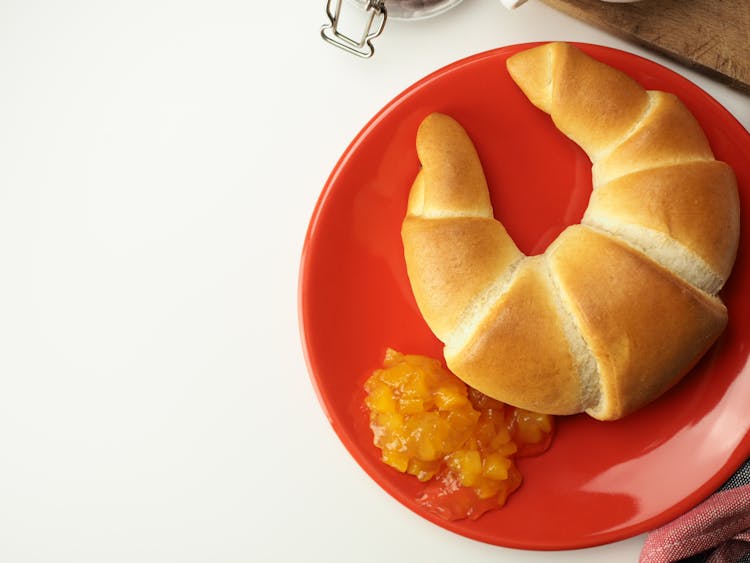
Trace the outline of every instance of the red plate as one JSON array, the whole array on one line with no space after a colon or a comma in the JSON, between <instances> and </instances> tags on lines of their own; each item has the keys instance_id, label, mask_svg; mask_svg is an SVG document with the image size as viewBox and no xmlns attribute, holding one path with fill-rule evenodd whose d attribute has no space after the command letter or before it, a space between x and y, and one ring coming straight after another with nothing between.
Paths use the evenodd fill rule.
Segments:
<instances>
[{"instance_id":1,"label":"red plate","mask_svg":"<svg viewBox=\"0 0 750 563\"><path fill-rule=\"evenodd\" d=\"M509 78L504 64L507 57L531 44L500 48L456 62L416 83L381 110L357 136L333 170L312 217L302 258L299 292L302 338L312 379L331 424L351 454L382 488L410 509L446 529L483 542L526 549L560 549L586 547L627 538L666 523L711 494L750 454L750 330L746 327L750 312L750 266L747 261L748 229L743 230L738 260L723 294L730 316L729 326L715 347L682 383L657 402L622 421L601 423L583 415L561 418L552 448L542 456L520 460L524 483L503 508L474 521L445 522L424 511L414 502L421 485L413 477L402 475L380 462L362 405L364 379L381 364L385 348L442 357L441 347L418 313L406 274L399 232L410 186L419 167L414 147L417 125L430 111L452 114L468 129L482 159L497 215L525 253L541 253L565 226L579 222L591 191L590 163L583 151L557 131L549 117L533 107ZM750 136L731 114L691 82L650 60L601 46L579 45L589 54L630 74L645 87L677 93L703 125L718 159L731 163L738 177L743 217L750 217Z\"/></svg>"}]
</instances>

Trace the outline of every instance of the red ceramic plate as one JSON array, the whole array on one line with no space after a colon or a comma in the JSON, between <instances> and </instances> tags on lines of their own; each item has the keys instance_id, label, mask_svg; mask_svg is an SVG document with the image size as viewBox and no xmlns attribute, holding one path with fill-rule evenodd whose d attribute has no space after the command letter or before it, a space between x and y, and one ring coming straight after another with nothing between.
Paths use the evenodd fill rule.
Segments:
<instances>
[{"instance_id":1,"label":"red ceramic plate","mask_svg":"<svg viewBox=\"0 0 750 563\"><path fill-rule=\"evenodd\" d=\"M314 211L302 257L299 293L302 338L313 382L330 422L348 450L370 476L402 504L436 524L464 536L492 544L529 549L561 549L585 547L627 538L666 523L707 497L750 455L750 331L746 322L750 315L750 265L747 260L748 229L743 229L739 256L723 296L731 315L722 338L684 381L656 403L621 421L603 424L583 415L559 418L557 437L547 454L518 461L525 482L504 507L473 521L445 522L421 509L414 501L422 485L380 462L362 405L364 379L380 365L386 348L441 357L441 347L420 316L411 293L403 259L400 231L409 188L419 167L414 147L416 126L429 112L438 111L454 116L465 126L477 146L492 192L494 209L521 249L528 254L541 253L565 226L579 222L591 191L590 163L583 151L557 131L548 116L531 106L504 70L506 57L530 45L504 47L459 61L414 84L380 111L352 142L333 171ZM580 45L589 54L628 73L647 88L677 93L703 125L718 158L732 164L739 181L743 217L750 217L750 135L724 108L688 80L649 60L601 46Z\"/></svg>"}]
</instances>

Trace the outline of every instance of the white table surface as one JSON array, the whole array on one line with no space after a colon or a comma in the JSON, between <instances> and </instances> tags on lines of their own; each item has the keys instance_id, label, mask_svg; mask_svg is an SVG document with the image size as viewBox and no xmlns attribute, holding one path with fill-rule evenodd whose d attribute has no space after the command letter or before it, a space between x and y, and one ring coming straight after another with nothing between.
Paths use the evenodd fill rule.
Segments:
<instances>
[{"instance_id":1,"label":"white table surface","mask_svg":"<svg viewBox=\"0 0 750 563\"><path fill-rule=\"evenodd\" d=\"M468 0L446 15L422 22L389 22L373 60L361 60L323 43L317 33L324 19L324 1L0 1L0 511L0 562L330 562L636 561L644 536L582 551L543 553L493 547L457 536L419 518L386 495L348 455L324 417L306 371L297 325L297 279L300 255L308 221L326 177L351 139L375 112L415 80L459 58L506 44L555 39L600 43L648 56L688 76L729 109L746 127L750 126L750 97L569 18L533 0L511 14L496 0Z\"/></svg>"}]
</instances>

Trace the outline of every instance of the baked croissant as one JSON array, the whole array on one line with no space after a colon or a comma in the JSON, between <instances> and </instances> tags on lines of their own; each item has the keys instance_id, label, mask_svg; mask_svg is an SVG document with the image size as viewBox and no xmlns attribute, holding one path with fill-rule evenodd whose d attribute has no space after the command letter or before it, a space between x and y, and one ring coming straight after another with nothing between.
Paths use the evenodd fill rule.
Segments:
<instances>
[{"instance_id":1,"label":"baked croissant","mask_svg":"<svg viewBox=\"0 0 750 563\"><path fill-rule=\"evenodd\" d=\"M654 400L679 381L709 349L726 326L728 311L717 295L733 268L739 237L739 203L735 176L728 164L715 160L703 130L685 106L672 94L646 90L622 72L597 61L567 43L550 43L521 52L507 59L509 74L533 104L550 115L557 128L583 148L592 161L593 191L581 224L567 227L542 255L525 257L494 215L483 170L474 145L461 125L446 115L430 114L417 131L417 152L422 166L411 188L402 233L407 271L416 302L428 326L443 343L446 365L470 386L503 402L538 412L561 415L585 412L601 421L621 418Z\"/></svg>"}]
</instances>

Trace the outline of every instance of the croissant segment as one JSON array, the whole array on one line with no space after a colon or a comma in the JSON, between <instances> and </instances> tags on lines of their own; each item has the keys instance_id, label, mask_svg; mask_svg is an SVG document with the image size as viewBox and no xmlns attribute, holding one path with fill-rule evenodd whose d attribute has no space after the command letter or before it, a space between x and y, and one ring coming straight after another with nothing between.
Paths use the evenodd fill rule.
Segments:
<instances>
[{"instance_id":1,"label":"croissant segment","mask_svg":"<svg viewBox=\"0 0 750 563\"><path fill-rule=\"evenodd\" d=\"M463 127L451 117L435 113L424 118L415 141L422 166L412 186L402 232L407 272L418 307L428 325L443 343L447 366L469 385L494 398L522 408L560 416L584 412L602 421L621 418L654 400L678 382L710 348L726 326L727 311L717 294L731 273L737 250L739 231L739 205L736 180L730 166L715 160L702 128L678 98L670 94L646 90L622 72L597 61L567 43L551 43L520 52L507 60L508 72L533 105L550 114L556 127L584 149L592 161L592 195L581 224L568 227L540 256L524 256L493 212L487 184L476 149Z\"/></svg>"}]
</instances>

